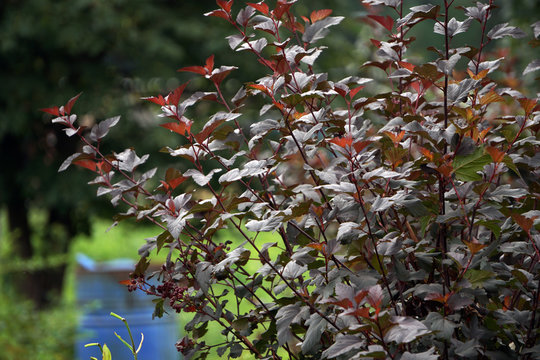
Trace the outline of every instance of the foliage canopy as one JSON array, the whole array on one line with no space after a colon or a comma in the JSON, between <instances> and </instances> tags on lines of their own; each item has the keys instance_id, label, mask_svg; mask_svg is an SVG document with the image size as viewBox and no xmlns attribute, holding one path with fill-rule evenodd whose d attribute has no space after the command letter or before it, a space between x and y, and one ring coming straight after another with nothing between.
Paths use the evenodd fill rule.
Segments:
<instances>
[{"instance_id":1,"label":"foliage canopy","mask_svg":"<svg viewBox=\"0 0 540 360\"><path fill-rule=\"evenodd\" d=\"M97 196L108 195L114 205L123 208L117 220L131 217L152 222L162 231L140 249L141 258L127 285L160 297L155 310L159 317L166 302L175 310L195 313L193 320L185 326L187 334L176 346L188 358L205 358L211 349L234 358L246 351L261 359L444 359L475 358L490 359L537 358L540 354L538 322L540 237L539 182L540 108L537 101L496 79L505 58L492 58L484 47L500 38L526 38L526 32L508 24L490 24L494 1L454 9L452 0L406 8L401 0L363 0L369 14L366 20L375 27L380 39L371 39L376 54L362 66L384 73L384 82L354 75L336 81L316 71L316 63L324 48L318 42L344 19L326 8L301 17L295 13L295 1L249 3L236 12L231 1L217 0L219 8L206 14L227 21L237 32L226 39L234 51L248 53L266 69L266 76L243 85L231 98L222 91L224 82L238 70L234 65L219 65L213 55L202 65L178 69L205 78L216 90L188 93L186 83L167 94L144 98L160 107L161 126L177 134L182 144L161 149L173 157L187 160L190 169L144 169L149 155L138 155L133 147L112 155L101 153L101 141L118 121L115 116L87 129L78 124L72 109L78 95L63 106L45 109L69 136L79 136L85 145L62 164L61 171L75 163L96 173ZM407 33L419 23L429 23L441 41L430 48L438 59L424 63L407 58L407 51L415 42ZM159 286L149 285L146 272L153 249L170 255L157 274ZM478 46L452 47L453 39L466 33L474 22L481 26ZM232 228L245 243L235 248L215 241L217 232L224 227ZM214 346L204 341L209 321L220 325L228 341ZM204 120L192 110L210 101L222 108ZM257 106L258 117L245 129L240 121L250 106ZM259 236L263 231L275 234L274 242L261 243ZM533 24L532 46L538 46L539 22ZM524 74L538 70L537 60L528 65ZM259 262L256 272L247 270L247 263ZM392 17L380 12L384 6L394 12Z\"/></svg>"}]
</instances>

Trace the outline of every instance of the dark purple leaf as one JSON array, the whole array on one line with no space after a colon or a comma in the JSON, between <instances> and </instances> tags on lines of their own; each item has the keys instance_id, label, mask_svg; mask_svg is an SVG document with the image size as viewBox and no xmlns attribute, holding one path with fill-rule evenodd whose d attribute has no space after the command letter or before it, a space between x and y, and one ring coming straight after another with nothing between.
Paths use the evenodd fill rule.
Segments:
<instances>
[{"instance_id":1,"label":"dark purple leaf","mask_svg":"<svg viewBox=\"0 0 540 360\"><path fill-rule=\"evenodd\" d=\"M93 126L91 132L89 136L90 140L95 142L106 136L109 131L111 127L115 126L119 121L120 120L120 116L116 116L105 120Z\"/></svg>"},{"instance_id":2,"label":"dark purple leaf","mask_svg":"<svg viewBox=\"0 0 540 360\"><path fill-rule=\"evenodd\" d=\"M493 27L487 34L488 38L493 39L497 39L502 38L506 36L510 36L514 38L522 38L527 36L523 31L516 27L512 26L508 26L508 23L502 23L504 24L499 24Z\"/></svg>"},{"instance_id":3,"label":"dark purple leaf","mask_svg":"<svg viewBox=\"0 0 540 360\"><path fill-rule=\"evenodd\" d=\"M391 318L391 322L396 325L392 326L385 336L385 342L394 342L399 345L405 343L409 343L420 337L430 333L427 327L421 322L415 319L410 317L399 316L395 316Z\"/></svg>"},{"instance_id":4,"label":"dark purple leaf","mask_svg":"<svg viewBox=\"0 0 540 360\"><path fill-rule=\"evenodd\" d=\"M348 353L354 350L360 349L365 345L364 341L357 336L353 335L338 335L334 343L327 349L323 352L322 357L323 359L327 358L331 359Z\"/></svg>"},{"instance_id":5,"label":"dark purple leaf","mask_svg":"<svg viewBox=\"0 0 540 360\"><path fill-rule=\"evenodd\" d=\"M306 28L301 41L308 43L312 43L325 37L328 32L328 27L339 24L345 17L337 16L339 17L328 17L313 24L308 25Z\"/></svg>"}]
</instances>

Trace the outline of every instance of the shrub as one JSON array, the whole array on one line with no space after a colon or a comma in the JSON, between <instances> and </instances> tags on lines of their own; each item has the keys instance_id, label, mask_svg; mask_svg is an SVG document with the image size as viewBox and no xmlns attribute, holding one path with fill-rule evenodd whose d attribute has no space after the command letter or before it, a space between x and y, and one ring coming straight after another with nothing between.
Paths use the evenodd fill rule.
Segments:
<instances>
[{"instance_id":1,"label":"shrub","mask_svg":"<svg viewBox=\"0 0 540 360\"><path fill-rule=\"evenodd\" d=\"M219 8L205 15L228 21L237 33L226 38L233 50L247 52L267 70L267 75L241 87L232 98L223 92L223 82L237 67L216 65L213 55L202 65L179 69L206 78L216 90L186 94L187 83L168 94L145 98L161 107L162 127L178 134L181 145L161 150L189 165L189 169L161 169L159 183L151 183L158 170L138 171L149 158L130 149L106 155L100 149L102 139L120 119L110 118L87 130L77 125L72 109L78 95L64 106L45 109L69 136L79 135L85 145L63 163L60 171L75 163L96 173L97 196L109 195L113 205L123 208L117 219L132 218L149 221L162 231L140 249L141 258L127 286L159 297L155 314L162 314L164 302L179 312L194 312L193 320L185 325L186 335L176 346L188 358L205 358L212 349L235 358L247 351L252 358L331 359L448 359L471 358L487 359L538 358L540 349L538 342L539 256L539 147L540 111L536 98L528 98L516 89L505 86L504 58L490 58L485 46L502 37L525 38L527 33L508 24L490 24L494 1L454 9L452 0L406 8L401 0L364 0L370 24L388 36L371 40L377 54L362 67L375 69L386 77L371 88L372 79L354 76L335 81L317 70L316 60L325 48L316 44L344 18L331 15L331 10L315 10L308 16L294 15L295 1L277 1L275 8L264 2L250 3L235 13L232 1L217 0ZM441 40L431 48L438 59L428 62L409 60L406 55L414 40L408 32L420 23L428 24ZM169 257L158 274L159 286L148 285L145 273L152 250L169 252ZM229 242L215 242L217 232L227 226L245 242L232 250ZM452 47L453 41L479 24L477 46ZM226 341L215 346L204 341L209 322L220 325ZM208 101L221 108L205 120L192 109ZM261 243L259 233L274 233L274 242ZM538 46L539 22L533 25L533 46ZM539 69L538 59L525 68L525 74ZM252 106L257 110L255 119L242 118ZM247 262L260 264L256 271L248 271ZM384 15L380 7L387 7L395 16Z\"/></svg>"},{"instance_id":2,"label":"shrub","mask_svg":"<svg viewBox=\"0 0 540 360\"><path fill-rule=\"evenodd\" d=\"M45 311L37 311L33 303L6 291L6 287L3 287L3 292L0 296L0 358L4 360L34 359L55 360L73 359L73 344L75 340L76 326L76 311L71 307L63 305L53 308L49 308Z\"/></svg>"}]
</instances>

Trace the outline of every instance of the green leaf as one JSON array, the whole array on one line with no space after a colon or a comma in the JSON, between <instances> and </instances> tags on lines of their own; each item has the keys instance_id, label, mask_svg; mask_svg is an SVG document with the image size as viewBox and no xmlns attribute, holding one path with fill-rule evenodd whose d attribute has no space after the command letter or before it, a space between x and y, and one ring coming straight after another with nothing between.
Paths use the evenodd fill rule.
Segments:
<instances>
[{"instance_id":1,"label":"green leaf","mask_svg":"<svg viewBox=\"0 0 540 360\"><path fill-rule=\"evenodd\" d=\"M473 288L481 288L484 282L493 278L495 275L494 273L489 271L483 270L470 269L466 272L464 277L468 279L471 284Z\"/></svg>"},{"instance_id":2,"label":"green leaf","mask_svg":"<svg viewBox=\"0 0 540 360\"><path fill-rule=\"evenodd\" d=\"M105 360L112 360L112 356L110 351L106 344L103 344L102 355L102 359Z\"/></svg>"},{"instance_id":3,"label":"green leaf","mask_svg":"<svg viewBox=\"0 0 540 360\"><path fill-rule=\"evenodd\" d=\"M129 348L132 353L133 353L134 350L132 346L125 341L118 333L114 332L114 333L119 340L123 343L124 343L125 346Z\"/></svg>"},{"instance_id":4,"label":"green leaf","mask_svg":"<svg viewBox=\"0 0 540 360\"><path fill-rule=\"evenodd\" d=\"M475 181L482 180L482 176L478 172L483 170L484 166L491 163L492 159L489 155L485 154L483 148L479 148L473 153L468 155L460 156L456 156L453 162L453 170L457 179L463 181Z\"/></svg>"},{"instance_id":5,"label":"green leaf","mask_svg":"<svg viewBox=\"0 0 540 360\"><path fill-rule=\"evenodd\" d=\"M244 317L235 320L232 322L232 326L235 330L240 331L246 330L249 326L249 319Z\"/></svg>"}]
</instances>

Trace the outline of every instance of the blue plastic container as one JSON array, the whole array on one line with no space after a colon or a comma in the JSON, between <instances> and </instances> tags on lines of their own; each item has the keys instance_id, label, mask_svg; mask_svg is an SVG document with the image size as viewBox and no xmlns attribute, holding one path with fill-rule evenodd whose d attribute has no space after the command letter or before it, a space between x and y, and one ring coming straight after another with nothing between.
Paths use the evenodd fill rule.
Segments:
<instances>
[{"instance_id":1,"label":"blue plastic container","mask_svg":"<svg viewBox=\"0 0 540 360\"><path fill-rule=\"evenodd\" d=\"M78 254L77 259L79 267L77 271L76 284L77 301L83 314L79 321L79 325L76 346L76 360L89 360L91 356L101 359L99 348L95 347L84 348L87 343L105 343L111 351L113 360L132 360L133 356L128 348L115 336L115 332L122 336L129 344L129 336L123 322L116 318L111 316L109 312L114 312L127 319L137 347L143 332L144 340L138 356L138 360L174 360L181 359L181 355L176 351L175 344L179 338L179 325L175 314L165 315L161 318L151 319L154 308L151 297L140 291L128 292L126 285L122 285L118 282L128 279L129 273L135 268L132 260L121 259L104 263L97 263L85 256Z\"/></svg>"}]
</instances>

